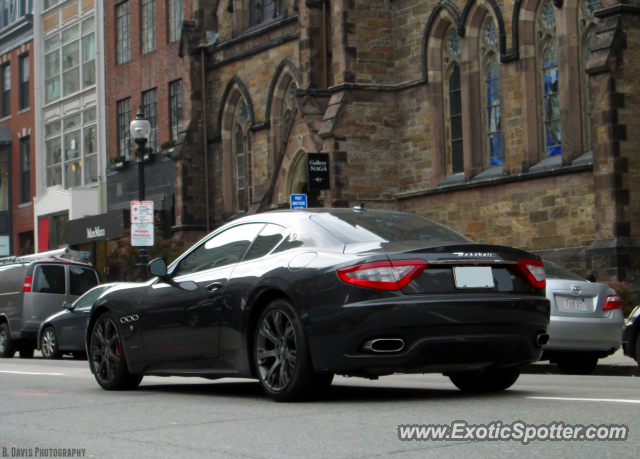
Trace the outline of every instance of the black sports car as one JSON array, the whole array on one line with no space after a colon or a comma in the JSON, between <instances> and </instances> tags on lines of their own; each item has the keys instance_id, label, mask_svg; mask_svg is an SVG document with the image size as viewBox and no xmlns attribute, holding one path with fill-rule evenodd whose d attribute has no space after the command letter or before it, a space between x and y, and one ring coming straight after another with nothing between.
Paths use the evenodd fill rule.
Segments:
<instances>
[{"instance_id":1,"label":"black sports car","mask_svg":"<svg viewBox=\"0 0 640 459\"><path fill-rule=\"evenodd\" d=\"M545 340L551 306L545 296L545 275L540 257L513 248L479 244L439 224L409 213L356 209L312 209L266 213L237 219L204 238L168 267L162 259L153 260L147 268L155 278L145 283L117 285L100 297L92 309L86 337L91 369L100 385L107 390L135 389L144 375L258 378L268 396L280 402L302 399L331 384L334 374L371 378L398 373L444 373L463 391L505 390L518 379L521 365L539 360Z\"/></svg>"}]
</instances>

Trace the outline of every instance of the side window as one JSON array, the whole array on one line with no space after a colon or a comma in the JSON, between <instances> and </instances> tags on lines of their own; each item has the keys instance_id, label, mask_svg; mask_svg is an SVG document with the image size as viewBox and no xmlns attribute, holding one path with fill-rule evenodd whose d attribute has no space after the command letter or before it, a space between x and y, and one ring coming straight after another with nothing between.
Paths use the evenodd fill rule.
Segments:
<instances>
[{"instance_id":1,"label":"side window","mask_svg":"<svg viewBox=\"0 0 640 459\"><path fill-rule=\"evenodd\" d=\"M93 270L75 266L69 266L70 282L70 295L77 296L83 295L86 292L99 284L97 276Z\"/></svg>"},{"instance_id":2,"label":"side window","mask_svg":"<svg viewBox=\"0 0 640 459\"><path fill-rule=\"evenodd\" d=\"M33 292L38 293L60 294L64 295L66 293L65 282L65 273L64 266L44 265L36 267L36 273Z\"/></svg>"},{"instance_id":3,"label":"side window","mask_svg":"<svg viewBox=\"0 0 640 459\"><path fill-rule=\"evenodd\" d=\"M105 286L100 288L96 288L88 292L83 296L77 300L76 299L75 305L76 309L91 307L102 293L105 289Z\"/></svg>"},{"instance_id":4,"label":"side window","mask_svg":"<svg viewBox=\"0 0 640 459\"><path fill-rule=\"evenodd\" d=\"M288 232L287 229L278 225L268 224L261 232L245 256L244 261L247 261L257 259L267 255L273 251L284 238Z\"/></svg>"},{"instance_id":5,"label":"side window","mask_svg":"<svg viewBox=\"0 0 640 459\"><path fill-rule=\"evenodd\" d=\"M242 258L247 249L264 226L261 222L260 224L252 224L240 225L229 229L219 234L202 244L194 250L185 258L181 260L175 271L175 276L180 276L238 263Z\"/></svg>"}]
</instances>

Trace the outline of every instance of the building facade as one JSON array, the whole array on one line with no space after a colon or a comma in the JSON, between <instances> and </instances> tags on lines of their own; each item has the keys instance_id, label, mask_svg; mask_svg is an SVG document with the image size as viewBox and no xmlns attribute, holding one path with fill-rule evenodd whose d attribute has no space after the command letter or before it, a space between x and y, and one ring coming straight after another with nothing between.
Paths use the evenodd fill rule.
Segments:
<instances>
[{"instance_id":1,"label":"building facade","mask_svg":"<svg viewBox=\"0 0 640 459\"><path fill-rule=\"evenodd\" d=\"M37 252L68 246L68 221L106 212L106 128L104 45L103 39L105 26L102 0L43 0L34 3L34 39L36 43L35 68L35 117L38 128L34 144L37 153L35 166L37 171L36 196L34 200L35 240Z\"/></svg>"},{"instance_id":2,"label":"building facade","mask_svg":"<svg viewBox=\"0 0 640 459\"><path fill-rule=\"evenodd\" d=\"M183 30L182 50L191 84L190 119L204 112L205 126L192 122L186 130L185 145L176 156L176 225L216 225L242 214L288 206L290 194L304 192L319 206L353 206L364 202L367 207L413 212L440 222L478 241L517 247L534 252L584 275L593 271L599 280L628 280L639 290L640 190L633 179L640 171L637 53L640 37L640 8L634 0L333 0L206 0L194 1ZM328 154L331 187L320 192L308 183L308 153ZM197 98L197 62L205 54L205 98ZM196 144L205 132L207 145Z\"/></svg>"},{"instance_id":3,"label":"building facade","mask_svg":"<svg viewBox=\"0 0 640 459\"><path fill-rule=\"evenodd\" d=\"M18 0L0 0L0 257L4 256L29 254L34 252L33 214L33 203L32 199L35 194L35 156L34 87L33 70L34 66L33 11L32 1Z\"/></svg>"}]
</instances>

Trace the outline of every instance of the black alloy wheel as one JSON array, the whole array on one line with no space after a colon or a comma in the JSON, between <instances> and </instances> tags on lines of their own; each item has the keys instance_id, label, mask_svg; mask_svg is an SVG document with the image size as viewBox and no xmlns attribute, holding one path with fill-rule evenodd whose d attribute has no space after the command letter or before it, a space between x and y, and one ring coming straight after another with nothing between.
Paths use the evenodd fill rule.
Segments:
<instances>
[{"instance_id":1,"label":"black alloy wheel","mask_svg":"<svg viewBox=\"0 0 640 459\"><path fill-rule=\"evenodd\" d=\"M133 375L128 370L124 353L122 348L122 344L114 318L110 313L105 312L99 317L94 326L91 334L90 359L95 378L102 388L106 390L128 390L135 389L140 383L142 379L142 375Z\"/></svg>"},{"instance_id":2,"label":"black alloy wheel","mask_svg":"<svg viewBox=\"0 0 640 459\"><path fill-rule=\"evenodd\" d=\"M492 368L488 368L480 373L474 372L464 372L451 374L449 377L452 383L461 390L467 392L486 392L506 390L516 382L520 375L521 371L520 365L501 369Z\"/></svg>"},{"instance_id":3,"label":"black alloy wheel","mask_svg":"<svg viewBox=\"0 0 640 459\"><path fill-rule=\"evenodd\" d=\"M317 374L313 370L305 336L299 320L291 303L283 299L273 301L266 309L258 322L254 343L256 370L264 391L275 401L288 402L303 400L319 394L330 385L334 374Z\"/></svg>"},{"instance_id":4,"label":"black alloy wheel","mask_svg":"<svg viewBox=\"0 0 640 459\"><path fill-rule=\"evenodd\" d=\"M9 329L8 324L4 323L0 325L0 358L11 358L15 355L17 348L16 343L11 338Z\"/></svg>"},{"instance_id":5,"label":"black alloy wheel","mask_svg":"<svg viewBox=\"0 0 640 459\"><path fill-rule=\"evenodd\" d=\"M62 353L58 347L58 342L57 335L53 327L47 327L44 331L41 337L40 348L44 358L49 359L58 359L62 358Z\"/></svg>"}]
</instances>

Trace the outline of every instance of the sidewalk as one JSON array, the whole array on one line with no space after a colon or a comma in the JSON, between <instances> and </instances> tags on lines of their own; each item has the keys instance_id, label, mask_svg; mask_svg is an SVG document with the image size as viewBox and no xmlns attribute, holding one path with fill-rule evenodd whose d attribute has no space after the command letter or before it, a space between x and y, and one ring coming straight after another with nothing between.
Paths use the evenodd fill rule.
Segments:
<instances>
[{"instance_id":1,"label":"sidewalk","mask_svg":"<svg viewBox=\"0 0 640 459\"><path fill-rule=\"evenodd\" d=\"M640 370L636 361L624 355L621 348L615 353L609 357L598 360L598 365L591 375L606 376L640 376ZM522 373L527 374L562 374L559 370L557 366L546 361L525 366Z\"/></svg>"}]
</instances>

